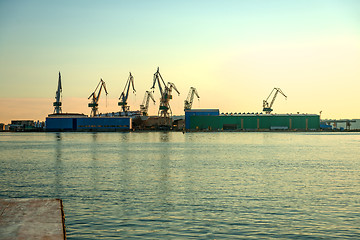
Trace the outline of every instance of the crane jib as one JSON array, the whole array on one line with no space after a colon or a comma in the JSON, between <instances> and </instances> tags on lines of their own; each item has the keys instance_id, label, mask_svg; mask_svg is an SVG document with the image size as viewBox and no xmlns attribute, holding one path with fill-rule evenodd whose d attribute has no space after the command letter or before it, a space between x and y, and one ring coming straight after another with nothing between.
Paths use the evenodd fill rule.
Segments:
<instances>
[{"instance_id":1,"label":"crane jib","mask_svg":"<svg viewBox=\"0 0 360 240\"><path fill-rule=\"evenodd\" d=\"M280 93L286 98L287 98L287 97L280 88L274 88L269 95L266 100L263 100L263 111L267 113L268 114L272 112L273 111L272 107L279 92ZM270 103L269 105L268 99L272 96L273 92L274 94L274 95L271 102Z\"/></svg>"}]
</instances>

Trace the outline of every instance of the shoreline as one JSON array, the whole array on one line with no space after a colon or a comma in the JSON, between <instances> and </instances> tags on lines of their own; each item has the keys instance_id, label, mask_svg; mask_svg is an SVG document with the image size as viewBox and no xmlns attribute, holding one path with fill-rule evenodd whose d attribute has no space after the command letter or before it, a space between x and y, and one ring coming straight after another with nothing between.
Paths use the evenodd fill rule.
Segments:
<instances>
[{"instance_id":1,"label":"shoreline","mask_svg":"<svg viewBox=\"0 0 360 240\"><path fill-rule=\"evenodd\" d=\"M130 132L164 132L181 132L186 133L209 132L214 132L212 133L221 132L275 132L285 132L289 133L294 132L294 133L299 132L323 132L327 133L332 132L360 132L360 129L342 130L271 130L267 129L253 130L248 129L246 130L239 129L235 130L207 130L209 129L203 130L187 130L161 129L133 129L129 130L105 130L107 131L101 130L83 130L79 131L79 130L75 131L69 130L56 131L38 130L13 131L6 130L4 131L0 131L0 133L10 133L8 132L17 133L42 132L53 133L70 132L74 133L93 132L91 133L98 132L117 132L121 133Z\"/></svg>"}]
</instances>

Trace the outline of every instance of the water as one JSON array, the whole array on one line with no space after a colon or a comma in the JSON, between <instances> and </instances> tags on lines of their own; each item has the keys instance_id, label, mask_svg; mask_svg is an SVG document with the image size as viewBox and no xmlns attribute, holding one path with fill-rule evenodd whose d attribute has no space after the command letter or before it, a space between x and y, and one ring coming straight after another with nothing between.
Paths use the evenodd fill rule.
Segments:
<instances>
[{"instance_id":1,"label":"water","mask_svg":"<svg viewBox=\"0 0 360 240\"><path fill-rule=\"evenodd\" d=\"M206 133L150 132L146 133L0 133L0 198L63 198L68 239L283 239L360 239L360 133Z\"/></svg>"}]
</instances>

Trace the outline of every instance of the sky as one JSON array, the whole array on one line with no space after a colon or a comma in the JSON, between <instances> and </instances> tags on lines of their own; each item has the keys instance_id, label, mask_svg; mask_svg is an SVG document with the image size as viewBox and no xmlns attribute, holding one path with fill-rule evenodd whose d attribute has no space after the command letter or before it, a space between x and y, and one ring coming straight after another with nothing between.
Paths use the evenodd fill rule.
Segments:
<instances>
[{"instance_id":1,"label":"sky","mask_svg":"<svg viewBox=\"0 0 360 240\"><path fill-rule=\"evenodd\" d=\"M90 113L88 96L94 91L101 77L105 82L109 95L102 95L98 106L101 113L119 111L117 103L130 71L134 77L136 95L131 93L128 102L131 110L138 110L146 91L152 87L153 76L158 66L165 81L174 83L181 95L174 94L170 104L174 115L181 115L190 87L196 87L201 99L194 101L193 108L218 108L222 112L262 112L262 101L267 98L274 87L281 88L288 98L278 95L273 107L275 113L301 113L320 114L323 119L360 118L360 0L310 0L294 1L282 0L156 1L137 0L131 1L96 1L0 0L0 122L8 123L16 119L30 119L44 121L47 115L52 113L59 71L62 75L63 99L63 112ZM157 86L154 93L157 104L149 106L149 114L158 114L160 93Z\"/></svg>"}]
</instances>

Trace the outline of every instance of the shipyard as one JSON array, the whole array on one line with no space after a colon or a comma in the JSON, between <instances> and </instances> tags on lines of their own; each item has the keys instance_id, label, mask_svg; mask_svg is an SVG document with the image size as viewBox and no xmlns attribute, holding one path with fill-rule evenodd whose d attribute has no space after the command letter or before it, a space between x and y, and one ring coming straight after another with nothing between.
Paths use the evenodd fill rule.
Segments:
<instances>
[{"instance_id":1,"label":"shipyard","mask_svg":"<svg viewBox=\"0 0 360 240\"><path fill-rule=\"evenodd\" d=\"M359 239L360 143L359 79L360 75L360 1L348 0L289 1L285 0L199 1L72 1L20 0L0 2L0 239L57 239L61 240L122 239Z\"/></svg>"},{"instance_id":2,"label":"shipyard","mask_svg":"<svg viewBox=\"0 0 360 240\"><path fill-rule=\"evenodd\" d=\"M173 98L173 94L181 95L173 82L165 82L158 67L153 76L152 87L145 92L142 104L137 108L128 104L128 99L131 93L135 93L134 77L131 72L120 95L118 103L119 112L99 113L99 101L101 96L109 94L105 82L102 78L88 98L89 102L90 116L83 113L69 113L63 111L62 98L62 80L61 75L59 71L57 88L53 105L54 111L46 117L45 122L29 120L14 120L5 129L5 124L1 124L1 131L47 131L51 132L62 131L95 131L99 132L116 131L181 131L185 132L208 131L357 131L357 121L352 119L330 120L320 120L320 114L299 113L273 114L273 107L278 95L287 100L287 95L279 88L273 88L267 98L262 102L263 112L220 112L220 109L197 109L192 107L195 100L201 98L196 88L191 87L184 102L184 115L173 115L170 103ZM149 115L148 110L150 105L158 104L158 115ZM156 101L154 94L157 87L161 99ZM352 124L356 126L351 128Z\"/></svg>"}]
</instances>

